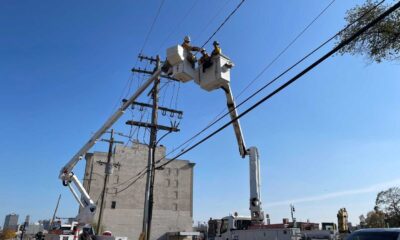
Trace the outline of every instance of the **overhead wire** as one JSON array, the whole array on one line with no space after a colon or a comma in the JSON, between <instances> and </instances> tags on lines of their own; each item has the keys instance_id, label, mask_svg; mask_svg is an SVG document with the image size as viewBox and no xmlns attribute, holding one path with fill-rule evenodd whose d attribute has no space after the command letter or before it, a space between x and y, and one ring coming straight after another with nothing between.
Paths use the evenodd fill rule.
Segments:
<instances>
[{"instance_id":1,"label":"overhead wire","mask_svg":"<svg viewBox=\"0 0 400 240\"><path fill-rule=\"evenodd\" d=\"M175 160L184 154L193 149L219 132L225 128L238 119L242 117L262 103L279 92L298 79L317 65L333 54L335 49L338 50L345 45L343 40L337 47L332 50L306 69L301 72L290 80L268 95L249 108L237 117L238 118L233 119L203 139L182 152L173 158L168 160L157 167L159 169L165 166L171 162ZM349 27L363 18L370 12L377 7L382 4L385 0L383 0L353 22L349 24L344 28L323 43L293 65L264 86L238 105L236 108L253 97L275 81L320 49L332 40L338 35L342 32L349 28ZM368 28L374 21L374 25L392 12L399 7L400 2L399 2L386 12L359 31L369 29ZM147 167L140 172L135 176L140 176L133 182L129 186L124 189L125 190L135 183L139 179L144 176L145 171ZM156 164L159 163L166 158L167 155L160 159L156 161ZM354 40L356 33L353 39L349 38L346 40L350 41ZM197 137L200 133L194 135ZM218 120L217 121L221 120L224 116ZM180 146L175 149L181 148ZM205 131L205 128L201 133Z\"/></svg>"},{"instance_id":2,"label":"overhead wire","mask_svg":"<svg viewBox=\"0 0 400 240\"><path fill-rule=\"evenodd\" d=\"M294 39L287 44L285 48L284 48L266 65L262 70L262 71L257 74L255 78L248 83L239 93L236 97L236 99L239 99L243 93L261 77L278 59L304 34L331 6L336 0L332 0L321 12L315 17L314 16L313 20L304 27L302 31L301 31L296 35ZM222 109L220 113L216 115L216 117L212 120L210 124L211 124L217 119L225 112L225 109Z\"/></svg>"},{"instance_id":3,"label":"overhead wire","mask_svg":"<svg viewBox=\"0 0 400 240\"><path fill-rule=\"evenodd\" d=\"M383 19L396 10L400 7L400 1L395 4L376 18L367 24L352 35L338 44L338 45L300 72L270 93L265 96L244 111L236 117L232 119L223 125L219 128L197 142L187 149L183 151L173 158L157 166L157 168L161 168L165 166L178 158L184 154L190 151L209 139L230 125L234 122L246 115L250 112L269 99L299 79L314 68L348 44L364 33ZM160 159L156 162L158 163L163 159Z\"/></svg>"},{"instance_id":4,"label":"overhead wire","mask_svg":"<svg viewBox=\"0 0 400 240\"><path fill-rule=\"evenodd\" d=\"M359 21L367 15L374 9L381 5L386 0L383 0L378 3L372 8L354 21L346 26L346 27L339 31L306 55L270 81L266 84L237 105L234 109L236 109L254 97L266 88L278 80L283 76L310 57L311 56L338 36L342 32L346 30L354 24ZM174 149L167 153L165 157L170 155L191 142L196 138L214 125L220 121L225 117L230 114L231 110L222 115L223 116L218 117L204 128ZM181 150L182 152L186 147Z\"/></svg>"},{"instance_id":5,"label":"overhead wire","mask_svg":"<svg viewBox=\"0 0 400 240\"><path fill-rule=\"evenodd\" d=\"M161 0L161 2L157 11L155 18L154 18L149 30L147 34L144 42L142 47L140 51L140 54L142 54L145 47L148 41L149 37L153 30L155 24L158 18L165 1L166 0Z\"/></svg>"},{"instance_id":6,"label":"overhead wire","mask_svg":"<svg viewBox=\"0 0 400 240\"><path fill-rule=\"evenodd\" d=\"M313 23L315 23L318 19L336 0L332 0L306 27L279 53L273 60L266 65L260 73L256 75L256 76L251 82L251 84L255 82L258 78L260 78L263 73L275 62L299 39L301 35L305 33L307 29L309 29ZM226 113L221 117L219 116L225 112L224 108L208 125L193 136L177 147L173 149L165 156L168 156L172 153L193 141L197 137L204 132L221 120L230 113L230 111ZM281 75L285 74L298 65L323 46L320 46L307 55L307 56L296 63ZM282 76L278 76L267 85L269 86L274 82ZM241 105L244 103L240 103L235 109ZM333 36L328 42L334 38ZM323 45L328 44L327 43L321 44ZM338 32L335 36L339 34ZM243 93L244 91L240 92Z\"/></svg>"},{"instance_id":7,"label":"overhead wire","mask_svg":"<svg viewBox=\"0 0 400 240\"><path fill-rule=\"evenodd\" d=\"M161 2L154 18L151 24L139 53L140 56L142 54L145 47L146 46L150 36L152 32L156 22L158 18L165 1L166 0L161 0ZM128 80L123 89L120 96L116 102L113 107L113 111L115 109L120 102L124 95L125 95L125 97L129 94L131 86L133 81L134 73L132 73L128 79ZM138 62L138 58L137 58L135 63L134 66L135 67L137 66ZM128 90L126 94L124 94L127 88Z\"/></svg>"},{"instance_id":8,"label":"overhead wire","mask_svg":"<svg viewBox=\"0 0 400 240\"><path fill-rule=\"evenodd\" d=\"M246 0L241 0L239 4L236 7L225 19L219 26L211 35L203 44L200 48L204 48L205 45L215 36L228 21L237 11L242 5L245 1Z\"/></svg>"},{"instance_id":9,"label":"overhead wire","mask_svg":"<svg viewBox=\"0 0 400 240\"><path fill-rule=\"evenodd\" d=\"M304 29L298 34L296 36L275 58L265 66L259 74L243 89L241 91L237 96L238 99L250 86L264 74L266 70L267 70L284 54L300 37L317 21L333 4L336 0L332 0Z\"/></svg>"},{"instance_id":10,"label":"overhead wire","mask_svg":"<svg viewBox=\"0 0 400 240\"><path fill-rule=\"evenodd\" d=\"M178 23L178 25L173 27L173 31L170 31L170 32L167 37L163 40L158 49L157 52L161 52L160 51L166 42L170 39L172 35L176 34L177 30L178 31L182 24L190 14L199 1L200 0L195 0L188 10L184 16Z\"/></svg>"},{"instance_id":11,"label":"overhead wire","mask_svg":"<svg viewBox=\"0 0 400 240\"><path fill-rule=\"evenodd\" d=\"M211 24L211 23L215 22L215 20L221 13L223 9L227 6L229 1L232 1L230 0L226 0L224 4L218 9L212 18L211 17L207 23L200 32L199 34L196 34L196 38L200 37L201 36L202 36L205 31Z\"/></svg>"}]
</instances>

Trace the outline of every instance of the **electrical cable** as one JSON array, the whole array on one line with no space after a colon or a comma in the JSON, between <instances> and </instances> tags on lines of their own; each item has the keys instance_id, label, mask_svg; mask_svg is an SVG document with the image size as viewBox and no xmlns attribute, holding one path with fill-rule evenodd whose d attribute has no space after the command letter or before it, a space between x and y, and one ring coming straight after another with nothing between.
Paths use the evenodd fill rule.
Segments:
<instances>
[{"instance_id":1,"label":"electrical cable","mask_svg":"<svg viewBox=\"0 0 400 240\"><path fill-rule=\"evenodd\" d=\"M328 9L336 0L332 0L313 20L290 42L271 62L267 64L259 74L237 95L237 98L239 98L250 86L264 74L266 70L267 70L284 54L300 37L317 21Z\"/></svg>"},{"instance_id":2,"label":"electrical cable","mask_svg":"<svg viewBox=\"0 0 400 240\"><path fill-rule=\"evenodd\" d=\"M357 19L338 32L320 45L294 64L288 68L284 71L262 87L237 105L234 109L236 109L248 101L256 95L272 84L290 71L308 58L327 44L335 38L341 33L346 30L354 24L359 21L372 11L372 10L376 8L384 2L386 0L383 0L377 4L372 8ZM166 157L175 152L180 148L191 142L197 137L204 132L221 120L226 116L230 114L230 110L222 116L216 119L212 122L207 125L207 126L180 145L172 150L168 153L167 153L165 157Z\"/></svg>"},{"instance_id":3,"label":"electrical cable","mask_svg":"<svg viewBox=\"0 0 400 240\"><path fill-rule=\"evenodd\" d=\"M336 0L332 0L312 21L298 34L296 36L276 57L264 67L260 73L243 89L242 90L236 97L237 99L257 80L264 74L266 70L267 70L285 53L302 35L320 18ZM225 109L222 109L220 113L216 115L216 116L207 126L211 127L211 126L215 124L216 120L217 122L221 119L219 118L225 111ZM227 115L225 113L224 117Z\"/></svg>"},{"instance_id":4,"label":"electrical cable","mask_svg":"<svg viewBox=\"0 0 400 240\"><path fill-rule=\"evenodd\" d=\"M155 24L158 18L165 1L166 0L161 0L161 2L156 14L155 18L154 18L149 30L147 34L143 45L140 51L140 54L142 54L145 47L148 41L149 37L153 30Z\"/></svg>"},{"instance_id":5,"label":"electrical cable","mask_svg":"<svg viewBox=\"0 0 400 240\"><path fill-rule=\"evenodd\" d=\"M215 15L211 18L210 19L200 32L198 35L197 33L195 38L200 37L211 24L211 23L215 22L215 20L226 6L227 6L229 1L232 1L230 0L226 0L226 1L217 11Z\"/></svg>"},{"instance_id":6,"label":"electrical cable","mask_svg":"<svg viewBox=\"0 0 400 240\"><path fill-rule=\"evenodd\" d=\"M157 51L157 52L161 52L160 51L164 45L170 38L173 35L178 31L182 24L190 14L199 1L200 0L195 0L189 9L184 16L179 22L177 26L174 26L174 30L172 31L170 31L169 35L166 37L160 45Z\"/></svg>"},{"instance_id":7,"label":"electrical cable","mask_svg":"<svg viewBox=\"0 0 400 240\"><path fill-rule=\"evenodd\" d=\"M267 70L288 50L311 26L321 17L336 0L332 0L312 21L298 34L296 36L276 57L265 66L259 74L251 81L247 84L245 88L242 89L240 93L236 96L236 99L239 99L242 94L262 76L265 72ZM225 111L225 109L222 109L220 113L216 115L216 117L208 124L211 124L222 115Z\"/></svg>"},{"instance_id":8,"label":"electrical cable","mask_svg":"<svg viewBox=\"0 0 400 240\"><path fill-rule=\"evenodd\" d=\"M155 24L158 18L165 1L166 0L161 0L160 6L159 7L156 13L156 15L152 22L152 23L146 36L143 44L140 51L139 55L141 55L142 54L144 49L147 44L149 37L153 30ZM133 81L134 73L132 73L128 79L128 80L123 89L120 96L117 101L113 107L113 111L115 109L120 102L123 96L124 96L124 92L128 89L127 93L125 96L129 94L131 86ZM136 61L134 65L134 67L136 67L138 63L138 59L136 59Z\"/></svg>"},{"instance_id":9,"label":"electrical cable","mask_svg":"<svg viewBox=\"0 0 400 240\"><path fill-rule=\"evenodd\" d=\"M183 151L179 154L173 158L158 166L157 165L157 169L160 169L184 154L193 149L216 134L221 131L232 123L246 114L251 111L259 105L273 96L285 88L305 74L313 68L333 54L341 48L356 38L357 33L353 35L353 39L349 38L347 43L344 41L316 62L301 72L293 78L271 93L259 101L254 105L238 116L237 118L233 119L189 148ZM255 95L292 69L307 58L320 49L332 40L339 34L347 29L356 22L357 22L374 9L383 3L386 0L383 0L368 11L353 22L349 24L343 29L308 54L277 77L270 81L266 85L237 106L236 108ZM399 7L400 2L384 13L387 15L383 14L372 22L359 31L358 32L360 35L363 29L365 31L370 27L378 22ZM132 178L137 177L137 178L125 188L117 193L124 191L127 189L140 179L146 172L147 166L145 168ZM160 163L167 155L165 157L160 159L155 162L155 164ZM130 179L122 183L123 184L130 180ZM194 136L197 137L200 133ZM221 117L218 121L222 119Z\"/></svg>"},{"instance_id":10,"label":"electrical cable","mask_svg":"<svg viewBox=\"0 0 400 240\"><path fill-rule=\"evenodd\" d=\"M339 43L339 44L327 53L325 54L316 61L286 82L280 86L272 92L265 96L243 112L233 119L228 122L199 141L173 158L158 166L157 165L157 170L165 166L175 160L179 157L195 148L221 131L256 108L263 103L299 79L314 68L344 47L345 46L353 41L368 30L400 7L400 1L399 1L387 10L370 22L360 29L355 33L348 38ZM157 161L158 163L161 159Z\"/></svg>"},{"instance_id":11,"label":"electrical cable","mask_svg":"<svg viewBox=\"0 0 400 240\"><path fill-rule=\"evenodd\" d=\"M215 36L226 23L236 12L242 5L245 1L246 0L241 0L241 1L236 7L225 19L220 25L211 35L200 48L204 48L205 45Z\"/></svg>"}]
</instances>

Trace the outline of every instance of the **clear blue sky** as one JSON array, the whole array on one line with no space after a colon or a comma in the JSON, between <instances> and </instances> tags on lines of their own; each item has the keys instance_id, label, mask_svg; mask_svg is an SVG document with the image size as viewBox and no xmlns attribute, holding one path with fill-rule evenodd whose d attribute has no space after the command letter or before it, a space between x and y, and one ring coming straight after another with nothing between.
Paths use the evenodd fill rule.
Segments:
<instances>
[{"instance_id":1,"label":"clear blue sky","mask_svg":"<svg viewBox=\"0 0 400 240\"><path fill-rule=\"evenodd\" d=\"M28 213L35 220L51 217L58 195L63 194L59 216L75 216L78 206L57 178L60 169L111 113L131 75L130 70L135 63L160 1L18 1L5 0L0 3L0 86L1 125L0 225L6 213L19 212L21 221ZM358 222L358 216L372 209L377 191L400 184L399 168L400 120L400 69L398 63L372 64L362 57L336 55L329 59L290 87L242 119L242 125L248 145L258 146L261 156L262 196L265 212L269 213L274 223L289 215L289 202L295 203L297 220L336 221L337 209L347 207L352 222ZM239 93L329 2L322 0L248 1L214 38L219 40L226 55L230 56L236 65L232 73L232 86L234 93ZM248 162L239 157L232 129L228 129L183 157L196 163L194 193L194 221L220 217L236 211L244 215L248 215ZM190 34L195 45L203 43L222 20L237 4L239 0L166 0L143 53L165 55L165 47L182 42L183 35ZM182 142L204 126L225 107L224 94L218 91L206 93L193 83L180 85L178 108L185 111L180 133L169 136L163 143L170 149ZM258 82L247 91L246 96L344 26L344 12L361 1L337 0L328 10L281 59L268 70ZM178 24L195 1L190 17L184 23ZM128 131L124 124L127 116L116 125L118 131ZM207 24L223 5L221 12L206 29ZM78 174L82 173L83 163L78 166ZM135 76L132 91L139 81ZM106 149L100 143L95 149ZM173 30L171 37L160 46Z\"/></svg>"}]
</instances>

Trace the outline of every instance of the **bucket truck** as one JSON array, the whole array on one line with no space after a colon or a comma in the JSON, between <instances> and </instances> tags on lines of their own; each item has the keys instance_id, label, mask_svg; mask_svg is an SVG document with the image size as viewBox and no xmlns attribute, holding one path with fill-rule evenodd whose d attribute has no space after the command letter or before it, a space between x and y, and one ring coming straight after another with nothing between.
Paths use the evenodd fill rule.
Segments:
<instances>
[{"instance_id":1,"label":"bucket truck","mask_svg":"<svg viewBox=\"0 0 400 240\"><path fill-rule=\"evenodd\" d=\"M264 225L264 213L262 209L260 190L260 167L259 154L256 147L251 147L247 148L245 142L242 131L234 99L230 86L230 71L234 64L228 57L221 54L211 57L211 65L204 69L201 64L195 69L186 58L189 54L179 45L167 49L167 60L172 67L168 74L182 82L186 82L193 80L203 89L207 91L212 91L218 89L222 89L226 97L227 105L234 130L241 157L245 158L247 155L249 159L250 193L249 203L250 217L241 217L236 214L226 217L209 221L209 238L215 240L241 240L254 239L293 240L300 239L299 229L294 229L284 228L274 229L268 228L268 225Z\"/></svg>"}]
</instances>

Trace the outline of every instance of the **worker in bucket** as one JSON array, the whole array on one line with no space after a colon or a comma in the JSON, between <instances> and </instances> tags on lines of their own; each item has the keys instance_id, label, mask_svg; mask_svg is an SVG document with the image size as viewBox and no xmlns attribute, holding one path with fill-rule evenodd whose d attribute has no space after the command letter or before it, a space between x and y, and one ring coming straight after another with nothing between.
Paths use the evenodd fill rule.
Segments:
<instances>
[{"instance_id":1,"label":"worker in bucket","mask_svg":"<svg viewBox=\"0 0 400 240\"><path fill-rule=\"evenodd\" d=\"M222 52L218 41L214 41L213 43L214 49L212 52L211 56L216 56L221 54Z\"/></svg>"},{"instance_id":2,"label":"worker in bucket","mask_svg":"<svg viewBox=\"0 0 400 240\"><path fill-rule=\"evenodd\" d=\"M195 64L197 60L195 55L192 53L193 51L198 52L201 50L199 47L193 46L189 43L191 42L190 36L185 36L184 41L181 46L186 50L188 54L187 55L187 59L191 64L194 69L195 65Z\"/></svg>"},{"instance_id":3,"label":"worker in bucket","mask_svg":"<svg viewBox=\"0 0 400 240\"><path fill-rule=\"evenodd\" d=\"M210 55L208 54L204 48L202 48L200 52L201 52L202 56L199 60L199 63L202 67L203 74L204 73L206 69L212 66L212 63Z\"/></svg>"},{"instance_id":4,"label":"worker in bucket","mask_svg":"<svg viewBox=\"0 0 400 240\"><path fill-rule=\"evenodd\" d=\"M221 55L222 54L222 50L221 49L218 41L215 41L213 42L214 50L212 51L211 58L217 56ZM229 69L233 67L233 64L230 62L228 62L224 64L224 67L229 68Z\"/></svg>"}]
</instances>

